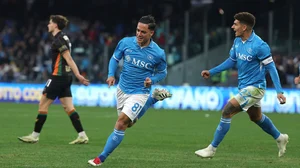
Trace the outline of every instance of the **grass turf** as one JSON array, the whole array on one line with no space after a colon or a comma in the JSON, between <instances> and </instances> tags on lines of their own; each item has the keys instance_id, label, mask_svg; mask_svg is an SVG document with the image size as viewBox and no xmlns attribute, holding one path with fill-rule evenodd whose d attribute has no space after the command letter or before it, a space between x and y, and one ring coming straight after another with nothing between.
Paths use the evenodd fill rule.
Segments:
<instances>
[{"instance_id":1,"label":"grass turf","mask_svg":"<svg viewBox=\"0 0 300 168\"><path fill-rule=\"evenodd\" d=\"M141 120L138 121L136 125L126 131L124 140L118 148L112 153L101 167L108 168L194 168L198 167L211 168L294 168L300 167L299 150L299 142L300 114L267 114L273 121L279 130L290 135L290 140L286 155L282 158L277 157L277 147L275 142L272 137L266 134L255 124L250 121L246 113L239 114L233 118L230 130L224 140L219 147L214 159L202 159L194 155L194 151L207 146L212 139L216 127L219 122L220 116L220 112L211 112L180 110L160 110L150 109ZM32 132L37 111L37 104L24 104L0 103L0 128L1 132L0 145L0 168L7 168L77 168L88 167L87 160L91 159L98 155L102 150L107 138L113 130L114 125L117 117L115 108L85 107L77 107L84 128L90 140L89 144L85 145L69 145L68 143L76 138L77 134L72 126L71 121L63 111L62 107L58 105L54 105L50 107L48 117L40 136L40 141L36 144L26 144L17 140L18 136L26 135Z\"/></svg>"}]
</instances>

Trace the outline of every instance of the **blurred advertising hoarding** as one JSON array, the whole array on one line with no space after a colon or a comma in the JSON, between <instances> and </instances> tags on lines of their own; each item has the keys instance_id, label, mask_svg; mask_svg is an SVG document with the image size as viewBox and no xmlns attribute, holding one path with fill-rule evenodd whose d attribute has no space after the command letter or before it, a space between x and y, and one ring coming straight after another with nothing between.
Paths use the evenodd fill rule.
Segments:
<instances>
[{"instance_id":1,"label":"blurred advertising hoarding","mask_svg":"<svg viewBox=\"0 0 300 168\"><path fill-rule=\"evenodd\" d=\"M163 88L169 90L173 95L173 97L156 103L153 108L174 109L178 110L183 109L200 110L215 111L219 111L224 107L228 100L234 96L239 91L234 87L213 87L201 86L197 87L193 86L163 86L157 85L152 87L152 89L157 88ZM92 85L88 86L78 85L72 85L72 91L74 104L77 106L89 106L112 107L116 107L116 86L108 88L106 84L101 84L97 85ZM30 103L38 103L43 91L44 84L28 84L6 83L0 83L0 102ZM285 89L284 91L287 101L285 105L280 105L277 99L275 89L267 89L264 97L261 101L262 109L263 112L292 113L300 113L300 90L294 89ZM57 99L54 103L60 103Z\"/></svg>"}]
</instances>

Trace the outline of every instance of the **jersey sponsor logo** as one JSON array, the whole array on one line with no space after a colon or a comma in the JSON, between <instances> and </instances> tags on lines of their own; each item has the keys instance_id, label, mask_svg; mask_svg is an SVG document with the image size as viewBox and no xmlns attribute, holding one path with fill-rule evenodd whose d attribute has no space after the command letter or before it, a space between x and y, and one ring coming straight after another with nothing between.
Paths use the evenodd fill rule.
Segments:
<instances>
[{"instance_id":1,"label":"jersey sponsor logo","mask_svg":"<svg viewBox=\"0 0 300 168\"><path fill-rule=\"evenodd\" d=\"M66 65L65 68L66 73L67 72L70 72L71 70L70 66Z\"/></svg>"},{"instance_id":2,"label":"jersey sponsor logo","mask_svg":"<svg viewBox=\"0 0 300 168\"><path fill-rule=\"evenodd\" d=\"M136 65L140 67L143 67L147 69L151 69L152 65L153 64L143 61L133 58L132 63L132 64Z\"/></svg>"},{"instance_id":3,"label":"jersey sponsor logo","mask_svg":"<svg viewBox=\"0 0 300 168\"><path fill-rule=\"evenodd\" d=\"M245 61L249 61L248 62L252 61L253 57L254 56L242 54L240 53L236 53L238 59Z\"/></svg>"}]
</instances>

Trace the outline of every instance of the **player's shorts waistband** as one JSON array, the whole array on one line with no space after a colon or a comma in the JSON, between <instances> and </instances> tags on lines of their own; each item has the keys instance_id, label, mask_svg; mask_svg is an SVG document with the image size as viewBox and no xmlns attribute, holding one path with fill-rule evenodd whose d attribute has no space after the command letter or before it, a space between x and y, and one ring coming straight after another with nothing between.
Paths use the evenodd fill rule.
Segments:
<instances>
[{"instance_id":1,"label":"player's shorts waistband","mask_svg":"<svg viewBox=\"0 0 300 168\"><path fill-rule=\"evenodd\" d=\"M54 79L61 80L72 79L72 76L71 75L67 75L61 76L51 75L51 77L49 78Z\"/></svg>"}]
</instances>

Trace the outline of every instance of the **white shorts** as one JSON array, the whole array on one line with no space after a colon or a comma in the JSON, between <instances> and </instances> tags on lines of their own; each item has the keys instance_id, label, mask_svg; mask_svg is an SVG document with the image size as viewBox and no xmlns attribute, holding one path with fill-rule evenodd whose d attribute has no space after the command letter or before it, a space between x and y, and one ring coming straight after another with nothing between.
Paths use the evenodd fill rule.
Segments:
<instances>
[{"instance_id":1,"label":"white shorts","mask_svg":"<svg viewBox=\"0 0 300 168\"><path fill-rule=\"evenodd\" d=\"M125 94L118 86L117 91L117 108L118 114L119 116L122 112L125 114L133 121L138 115L141 111L148 99L149 95L150 94Z\"/></svg>"},{"instance_id":2,"label":"white shorts","mask_svg":"<svg viewBox=\"0 0 300 168\"><path fill-rule=\"evenodd\" d=\"M238 102L243 110L246 111L252 106L257 107L261 107L260 99L261 100L263 98L265 91L264 89L259 88L252 86L248 86L248 87L241 89L238 94L234 96L234 97Z\"/></svg>"}]
</instances>

